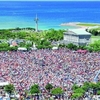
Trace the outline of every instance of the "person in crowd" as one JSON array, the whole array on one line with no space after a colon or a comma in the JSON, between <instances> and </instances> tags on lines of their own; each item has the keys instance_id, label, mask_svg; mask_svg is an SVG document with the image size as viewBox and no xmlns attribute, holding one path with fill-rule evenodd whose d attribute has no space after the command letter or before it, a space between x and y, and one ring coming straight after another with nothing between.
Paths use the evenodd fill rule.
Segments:
<instances>
[{"instance_id":1,"label":"person in crowd","mask_svg":"<svg viewBox=\"0 0 100 100\"><path fill-rule=\"evenodd\" d=\"M92 53L88 52L84 54L84 53L73 52L72 50L61 48L62 49L54 50L43 49L39 50L34 50L30 52L22 52L18 51L14 52L13 51L5 52L0 52L0 81L7 81L10 83L14 84L15 87L17 91L29 90L32 85L36 83L40 86L42 90L41 90L42 92L48 82L49 83L50 83L55 87L59 86L60 87L63 89L66 89L69 93L70 94L72 90L71 91L72 86L74 83L79 84L81 84L87 81L93 81L94 78L96 74L100 68L100 53L96 52L97 53ZM66 88L63 87L67 86L66 87Z\"/></svg>"}]
</instances>

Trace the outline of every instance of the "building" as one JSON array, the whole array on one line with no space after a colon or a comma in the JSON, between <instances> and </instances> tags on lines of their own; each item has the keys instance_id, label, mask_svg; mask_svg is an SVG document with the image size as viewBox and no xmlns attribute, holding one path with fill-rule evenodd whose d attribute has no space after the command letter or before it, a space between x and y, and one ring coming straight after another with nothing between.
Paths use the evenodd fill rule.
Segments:
<instances>
[{"instance_id":1,"label":"building","mask_svg":"<svg viewBox=\"0 0 100 100\"><path fill-rule=\"evenodd\" d=\"M64 32L64 39L63 43L66 44L72 43L76 45L88 45L90 42L91 34L90 33L85 31L85 29L81 28L79 29L70 29L66 32Z\"/></svg>"}]
</instances>

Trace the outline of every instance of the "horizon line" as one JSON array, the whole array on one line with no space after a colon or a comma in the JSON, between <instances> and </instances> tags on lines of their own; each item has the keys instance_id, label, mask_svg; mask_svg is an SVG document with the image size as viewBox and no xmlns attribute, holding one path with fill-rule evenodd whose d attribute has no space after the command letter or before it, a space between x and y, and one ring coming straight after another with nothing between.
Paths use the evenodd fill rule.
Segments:
<instances>
[{"instance_id":1,"label":"horizon line","mask_svg":"<svg viewBox=\"0 0 100 100\"><path fill-rule=\"evenodd\" d=\"M92 1L92 2L100 1L100 0L95 0L95 1L92 0L88 0L88 1L85 0L69 0L65 2L77 2L78 1L78 2L83 2L84 1L84 2L89 2L90 1L90 2ZM42 2L51 2L48 0L48 1L45 1L43 0L43 1L42 0L34 1L33 0L15 0L15 1L33 1L34 2L42 1ZM61 2L66 0L62 0L62 1L55 1L55 0L51 0L52 2ZM3 1L13 1L13 0L2 0L2 3ZM0 1L1 1L1 0Z\"/></svg>"}]
</instances>

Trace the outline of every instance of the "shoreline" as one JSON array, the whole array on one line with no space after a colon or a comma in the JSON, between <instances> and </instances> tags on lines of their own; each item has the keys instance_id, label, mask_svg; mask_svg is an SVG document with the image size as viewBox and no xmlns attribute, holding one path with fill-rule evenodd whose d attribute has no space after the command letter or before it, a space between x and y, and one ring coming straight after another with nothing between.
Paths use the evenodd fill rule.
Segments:
<instances>
[{"instance_id":1,"label":"shoreline","mask_svg":"<svg viewBox=\"0 0 100 100\"><path fill-rule=\"evenodd\" d=\"M67 23L61 23L60 26L72 26L78 28L85 28L96 27L100 27L100 23L90 23L78 22L69 22Z\"/></svg>"},{"instance_id":2,"label":"shoreline","mask_svg":"<svg viewBox=\"0 0 100 100\"><path fill-rule=\"evenodd\" d=\"M39 29L42 30L47 30L53 28L54 29L58 29L56 30L61 29L71 29L75 28L73 29L78 28L86 28L84 29L91 28L96 28L100 27L100 23L94 23L80 22L65 22L67 23L62 23L59 25L54 27L50 26L52 27L48 26L43 26L39 25ZM24 25L26 26L21 25L23 26L17 26L11 27L13 26L6 27L8 26L4 27L0 27L0 30L5 29L14 29L18 27L21 28L26 28L30 27L31 28L35 28L35 25L34 27L31 25L26 25L28 26Z\"/></svg>"}]
</instances>

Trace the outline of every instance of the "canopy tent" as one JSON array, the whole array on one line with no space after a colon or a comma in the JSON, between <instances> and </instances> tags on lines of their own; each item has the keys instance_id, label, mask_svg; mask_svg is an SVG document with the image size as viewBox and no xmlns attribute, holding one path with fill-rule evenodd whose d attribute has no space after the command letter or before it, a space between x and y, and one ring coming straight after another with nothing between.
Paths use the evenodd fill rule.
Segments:
<instances>
[{"instance_id":1,"label":"canopy tent","mask_svg":"<svg viewBox=\"0 0 100 100\"><path fill-rule=\"evenodd\" d=\"M52 50L54 50L58 49L58 47L53 47Z\"/></svg>"},{"instance_id":2,"label":"canopy tent","mask_svg":"<svg viewBox=\"0 0 100 100\"><path fill-rule=\"evenodd\" d=\"M27 51L27 49L23 47L19 47L18 50L23 51Z\"/></svg>"},{"instance_id":3,"label":"canopy tent","mask_svg":"<svg viewBox=\"0 0 100 100\"><path fill-rule=\"evenodd\" d=\"M9 84L8 82L0 82L0 86L5 86Z\"/></svg>"}]
</instances>

